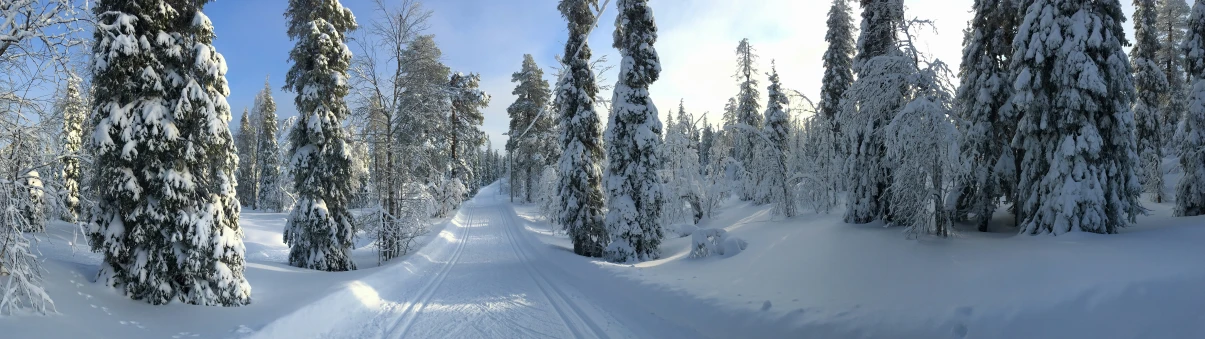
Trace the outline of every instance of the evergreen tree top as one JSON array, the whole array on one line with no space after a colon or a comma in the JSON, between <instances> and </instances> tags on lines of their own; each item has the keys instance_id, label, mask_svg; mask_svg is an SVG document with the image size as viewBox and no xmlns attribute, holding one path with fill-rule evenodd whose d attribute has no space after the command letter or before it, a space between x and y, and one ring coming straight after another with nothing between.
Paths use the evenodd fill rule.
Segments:
<instances>
[{"instance_id":1,"label":"evergreen tree top","mask_svg":"<svg viewBox=\"0 0 1205 339\"><path fill-rule=\"evenodd\" d=\"M343 7L339 0L289 0L288 7L285 13L286 20L288 24L287 35L294 40L309 33L314 29L311 25L316 21L321 21L331 25L335 31L341 34L357 29L356 19L351 10ZM342 41L342 36L337 38Z\"/></svg>"},{"instance_id":2,"label":"evergreen tree top","mask_svg":"<svg viewBox=\"0 0 1205 339\"><path fill-rule=\"evenodd\" d=\"M620 12L616 20L614 36L614 47L623 52L625 69L620 80L632 87L645 87L659 79L661 69L659 57L654 47L657 37L657 30L652 11L648 4L648 0L618 0L618 5Z\"/></svg>"},{"instance_id":3,"label":"evergreen tree top","mask_svg":"<svg viewBox=\"0 0 1205 339\"><path fill-rule=\"evenodd\" d=\"M1199 79L1205 77L1205 0L1195 0L1189 15L1187 26L1187 35L1184 40L1182 49L1185 56L1185 67L1191 79Z\"/></svg>"}]
</instances>

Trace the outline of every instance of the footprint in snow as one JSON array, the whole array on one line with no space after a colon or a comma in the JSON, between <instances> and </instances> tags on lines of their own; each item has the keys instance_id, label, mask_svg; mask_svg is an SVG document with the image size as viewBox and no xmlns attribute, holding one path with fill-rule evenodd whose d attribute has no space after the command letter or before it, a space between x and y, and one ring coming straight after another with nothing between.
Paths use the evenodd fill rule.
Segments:
<instances>
[{"instance_id":1,"label":"footprint in snow","mask_svg":"<svg viewBox=\"0 0 1205 339\"><path fill-rule=\"evenodd\" d=\"M767 311L771 309L772 305L772 303L768 300L766 300L763 304L761 308L761 311Z\"/></svg>"}]
</instances>

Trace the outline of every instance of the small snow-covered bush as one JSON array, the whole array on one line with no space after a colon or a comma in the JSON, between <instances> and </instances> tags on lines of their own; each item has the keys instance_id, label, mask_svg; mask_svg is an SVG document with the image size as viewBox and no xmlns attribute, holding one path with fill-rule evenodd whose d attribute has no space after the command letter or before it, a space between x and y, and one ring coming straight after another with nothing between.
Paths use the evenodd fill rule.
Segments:
<instances>
[{"instance_id":1,"label":"small snow-covered bush","mask_svg":"<svg viewBox=\"0 0 1205 339\"><path fill-rule=\"evenodd\" d=\"M735 237L726 237L723 241L722 246L723 252L717 253L729 257L730 257L740 253L747 248L748 244L745 240Z\"/></svg>"},{"instance_id":2,"label":"small snow-covered bush","mask_svg":"<svg viewBox=\"0 0 1205 339\"><path fill-rule=\"evenodd\" d=\"M538 182L534 185L537 190L537 195L536 199L539 206L540 213L550 222L554 224L557 222L557 216L560 215L560 200L558 196L558 192L559 174L555 166L546 166L540 176Z\"/></svg>"},{"instance_id":3,"label":"small snow-covered bush","mask_svg":"<svg viewBox=\"0 0 1205 339\"><path fill-rule=\"evenodd\" d=\"M434 213L436 217L448 217L457 209L464 200L469 191L460 179L452 178L444 178L434 190L433 194L438 202L437 209Z\"/></svg>"},{"instance_id":4,"label":"small snow-covered bush","mask_svg":"<svg viewBox=\"0 0 1205 339\"><path fill-rule=\"evenodd\" d=\"M726 230L722 229L701 229L694 232L692 236L692 249L690 255L691 258L702 258L717 255L728 257L738 254L747 248L747 242L739 238L729 236Z\"/></svg>"}]
</instances>

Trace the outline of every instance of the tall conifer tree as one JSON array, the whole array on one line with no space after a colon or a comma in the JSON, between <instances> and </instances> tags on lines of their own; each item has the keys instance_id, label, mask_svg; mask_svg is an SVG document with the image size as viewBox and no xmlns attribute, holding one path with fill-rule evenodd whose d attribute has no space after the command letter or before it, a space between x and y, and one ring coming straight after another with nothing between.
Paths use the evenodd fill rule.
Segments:
<instances>
[{"instance_id":1,"label":"tall conifer tree","mask_svg":"<svg viewBox=\"0 0 1205 339\"><path fill-rule=\"evenodd\" d=\"M990 220L1007 188L1015 179L1015 173L1000 170L1014 167L1013 152L1009 142L1015 129L1015 121L1004 116L1012 90L1009 81L1009 59L1012 55L1012 42L1016 29L1018 16L1016 12L1015 1L975 0L973 9L974 15L964 38L962 62L960 68L960 85L956 93L956 113L964 123L963 162L968 166L966 186L961 193L969 211L977 215L978 230L986 232Z\"/></svg>"},{"instance_id":2,"label":"tall conifer tree","mask_svg":"<svg viewBox=\"0 0 1205 339\"><path fill-rule=\"evenodd\" d=\"M1160 96L1168 91L1168 82L1158 63L1159 42L1157 32L1157 21L1156 0L1135 0L1134 28L1137 42L1130 52L1131 64L1134 69L1134 83L1137 95L1133 104L1134 115L1137 122L1137 149L1141 162L1140 181L1153 202L1160 203L1165 199L1165 187L1162 168L1163 152L1163 115L1159 111Z\"/></svg>"},{"instance_id":3,"label":"tall conifer tree","mask_svg":"<svg viewBox=\"0 0 1205 339\"><path fill-rule=\"evenodd\" d=\"M63 202L65 210L62 216L63 221L73 222L77 221L81 212L80 208L82 171L80 160L82 153L84 134L83 130L88 108L87 103L80 88L81 79L72 73L68 79L67 87L59 107L63 117L63 126L61 141L66 155L63 159L61 178L63 187L65 191Z\"/></svg>"},{"instance_id":4,"label":"tall conifer tree","mask_svg":"<svg viewBox=\"0 0 1205 339\"><path fill-rule=\"evenodd\" d=\"M1135 124L1131 106L1135 97L1132 69L1126 59L1124 46L1127 42L1121 25L1124 19L1119 1L1065 0L1036 0L1028 8L1014 41L1014 53L1011 64L1014 88L1013 105L1023 112L1013 144L1024 152L1019 183L1022 234L1061 234L1078 231L1111 234L1132 223L1142 210L1137 198L1142 190L1137 177L1139 167L1134 136Z\"/></svg>"},{"instance_id":5,"label":"tall conifer tree","mask_svg":"<svg viewBox=\"0 0 1205 339\"><path fill-rule=\"evenodd\" d=\"M595 99L598 89L593 71L590 66L591 51L585 39L597 20L590 5L597 6L597 0L560 0L558 9L567 21L569 34L564 53L566 72L556 87L556 103L560 119L562 153L560 163L558 194L561 203L559 223L568 230L576 254L591 257L601 257L610 239L603 224L604 195L602 187L602 165L604 161L603 136L600 118L595 110Z\"/></svg>"},{"instance_id":6,"label":"tall conifer tree","mask_svg":"<svg viewBox=\"0 0 1205 339\"><path fill-rule=\"evenodd\" d=\"M1205 214L1205 0L1195 0L1188 21L1188 32L1182 49L1186 58L1185 63L1192 86L1188 109L1180 121L1176 135L1181 167L1185 174L1176 187L1176 206L1174 212L1176 216L1196 216Z\"/></svg>"},{"instance_id":7,"label":"tall conifer tree","mask_svg":"<svg viewBox=\"0 0 1205 339\"><path fill-rule=\"evenodd\" d=\"M290 246L289 263L294 266L329 271L343 271L356 269L349 254L354 236L353 219L348 207L353 193L351 147L347 142L347 134L342 127L343 121L350 113L344 98L349 93L348 68L353 55L345 44L347 33L357 27L351 10L343 7L338 0L290 0L285 15L288 22L287 34L297 44L290 53L291 67L286 76L286 89L298 94L294 102L300 116L290 134L294 185L298 198L286 225L284 240Z\"/></svg>"},{"instance_id":8,"label":"tall conifer tree","mask_svg":"<svg viewBox=\"0 0 1205 339\"><path fill-rule=\"evenodd\" d=\"M258 180L258 190L257 207L267 212L281 212L284 208L284 193L281 187L281 156L278 138L278 117L276 113L277 108L273 97L270 82L265 78L264 89L257 95L254 107L257 115L261 119L257 144L257 167L259 174L256 179Z\"/></svg>"},{"instance_id":9,"label":"tall conifer tree","mask_svg":"<svg viewBox=\"0 0 1205 339\"><path fill-rule=\"evenodd\" d=\"M664 234L661 223L662 206L665 200L658 174L663 165L658 153L661 149L663 127L648 91L649 86L659 78L661 67L656 49L657 29L652 12L647 0L618 0L617 5L619 10L613 44L622 54L624 60L614 92L613 107L605 137L609 161L604 182L609 204L604 223L611 242L606 249L605 256L609 261L622 262L650 260L660 257L659 246Z\"/></svg>"},{"instance_id":10,"label":"tall conifer tree","mask_svg":"<svg viewBox=\"0 0 1205 339\"><path fill-rule=\"evenodd\" d=\"M742 174L744 183L740 192L742 200L751 200L755 198L757 187L757 176L751 173L754 169L758 157L755 153L762 141L757 132L762 128L763 117L760 111L758 80L754 77L757 75L756 62L758 58L753 47L748 39L742 39L736 48L737 62L737 71L734 76L740 83L740 89L735 101L733 112L736 125L733 130L734 154L735 159L741 163L745 170Z\"/></svg>"},{"instance_id":11,"label":"tall conifer tree","mask_svg":"<svg viewBox=\"0 0 1205 339\"><path fill-rule=\"evenodd\" d=\"M858 77L847 92L842 102L843 112L840 123L843 136L849 144L847 189L848 195L844 220L849 223L868 223L878 220L890 219L890 206L885 202L891 179L891 167L884 159L886 155L883 129L906 103L906 75L915 73L915 64L899 63L902 54L896 46L899 26L903 20L903 6L900 0L861 0L863 9L860 35L857 42L858 49L855 57L854 70Z\"/></svg>"},{"instance_id":12,"label":"tall conifer tree","mask_svg":"<svg viewBox=\"0 0 1205 339\"><path fill-rule=\"evenodd\" d=\"M122 290L129 297L160 305L175 300L192 304L234 306L250 303L250 287L243 275L244 252L235 187L236 150L228 125L231 116L226 101L225 61L211 46L215 36L210 21L200 11L206 0L180 4L152 0L132 1L98 1L94 10L102 24L95 34L93 71L95 128L97 203L87 230L93 250L104 254L99 281ZM134 44L138 41L154 41L149 44Z\"/></svg>"}]
</instances>

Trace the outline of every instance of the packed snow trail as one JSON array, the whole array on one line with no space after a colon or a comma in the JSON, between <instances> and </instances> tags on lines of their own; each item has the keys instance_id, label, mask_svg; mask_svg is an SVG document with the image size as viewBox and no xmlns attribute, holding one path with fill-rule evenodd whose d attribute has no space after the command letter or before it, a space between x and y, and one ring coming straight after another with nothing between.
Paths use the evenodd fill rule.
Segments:
<instances>
[{"instance_id":1,"label":"packed snow trail","mask_svg":"<svg viewBox=\"0 0 1205 339\"><path fill-rule=\"evenodd\" d=\"M608 301L605 308L594 301L614 300L613 296L567 283L563 272L541 255L544 248L536 247L524 233L513 212L492 187L465 204L458 214L439 235L438 239L406 262L386 269L270 324L257 333L257 337L398 338L606 338L699 337L695 331L677 329L663 321L651 321L631 317L647 317L649 312L625 308L624 304Z\"/></svg>"}]
</instances>

